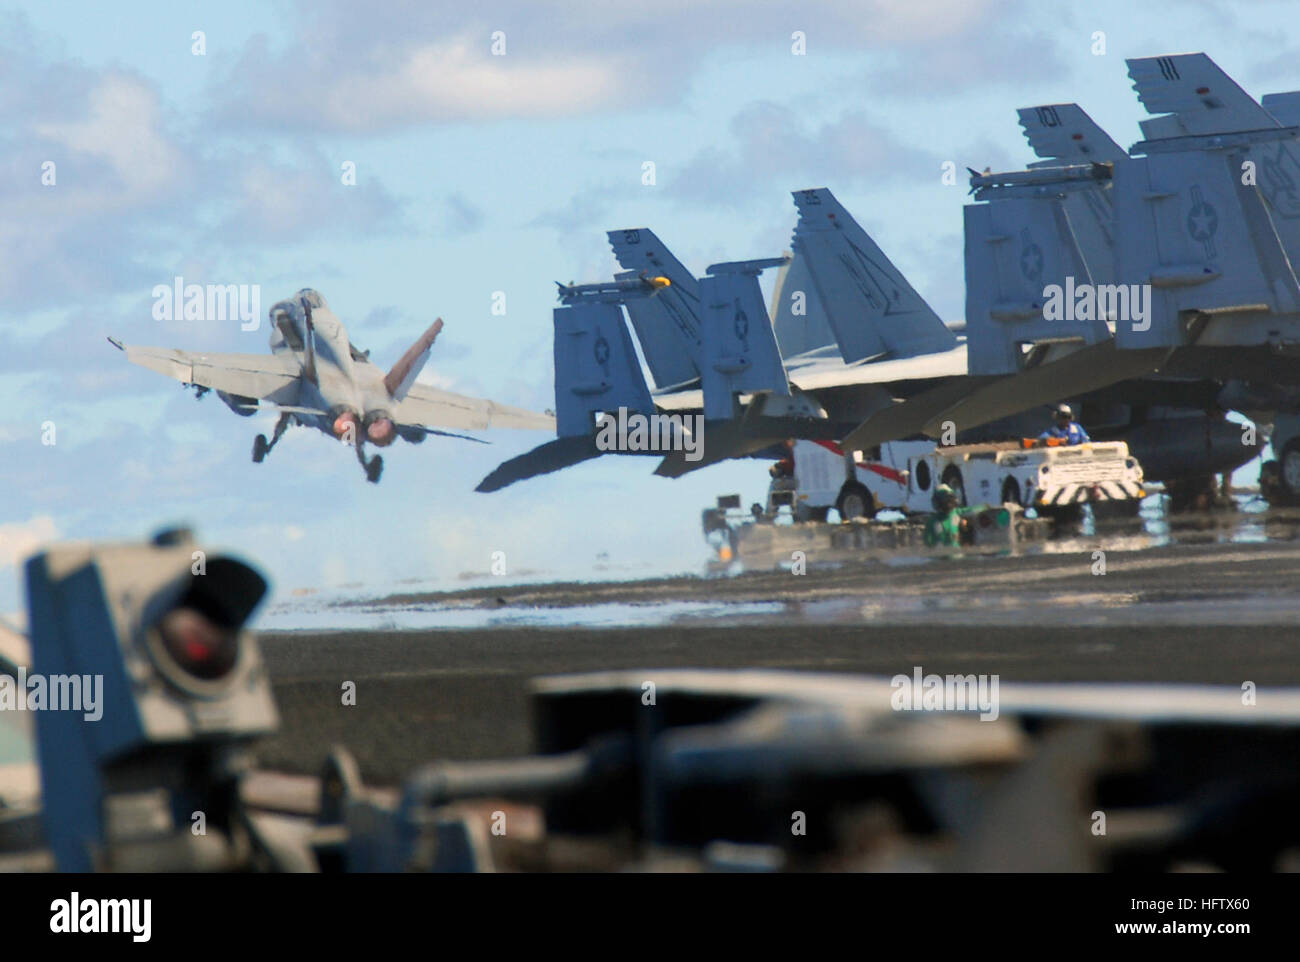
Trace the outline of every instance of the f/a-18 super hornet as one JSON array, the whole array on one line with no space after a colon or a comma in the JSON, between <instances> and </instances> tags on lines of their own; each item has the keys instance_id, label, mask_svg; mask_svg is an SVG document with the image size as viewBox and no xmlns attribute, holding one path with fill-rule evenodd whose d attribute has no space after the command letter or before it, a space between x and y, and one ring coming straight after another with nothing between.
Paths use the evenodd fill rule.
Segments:
<instances>
[{"instance_id":1,"label":"f/a-18 super hornet","mask_svg":"<svg viewBox=\"0 0 1300 962\"><path fill-rule=\"evenodd\" d=\"M160 372L194 388L199 398L212 389L235 414L251 416L263 401L275 405L281 412L270 440L258 434L251 454L255 463L261 462L292 424L307 426L352 445L370 483L379 481L383 462L379 454L366 458L365 443L385 448L399 438L418 444L429 434L480 440L444 429L472 430L495 428L554 430L553 416L450 393L415 381L444 323L438 318L385 374L350 342L346 328L316 290L302 289L295 297L276 303L271 309L271 355L192 353L174 349L133 346L109 339L131 362Z\"/></svg>"}]
</instances>

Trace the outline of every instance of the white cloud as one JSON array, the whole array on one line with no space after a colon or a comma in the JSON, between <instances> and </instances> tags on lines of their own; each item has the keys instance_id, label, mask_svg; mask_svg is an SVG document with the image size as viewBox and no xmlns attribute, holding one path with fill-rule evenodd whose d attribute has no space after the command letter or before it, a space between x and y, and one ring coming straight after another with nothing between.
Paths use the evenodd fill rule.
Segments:
<instances>
[{"instance_id":1,"label":"white cloud","mask_svg":"<svg viewBox=\"0 0 1300 962\"><path fill-rule=\"evenodd\" d=\"M0 568L15 566L39 550L55 541L58 537L58 528L53 518L48 515L41 515L26 521L0 524Z\"/></svg>"}]
</instances>

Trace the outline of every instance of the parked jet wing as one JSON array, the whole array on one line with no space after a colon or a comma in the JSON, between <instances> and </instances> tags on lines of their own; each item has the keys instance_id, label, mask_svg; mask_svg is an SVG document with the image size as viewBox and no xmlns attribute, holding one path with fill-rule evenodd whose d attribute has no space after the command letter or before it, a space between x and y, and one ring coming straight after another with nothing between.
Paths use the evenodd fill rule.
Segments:
<instances>
[{"instance_id":1,"label":"parked jet wing","mask_svg":"<svg viewBox=\"0 0 1300 962\"><path fill-rule=\"evenodd\" d=\"M557 429L554 416L500 404L487 400L467 397L417 383L411 387L405 397L393 410L394 419L400 424L442 428L475 429L501 428L506 429L533 429L553 432Z\"/></svg>"},{"instance_id":2,"label":"parked jet wing","mask_svg":"<svg viewBox=\"0 0 1300 962\"><path fill-rule=\"evenodd\" d=\"M874 413L844 438L842 445L846 450L865 450L887 441L900 439L921 433L925 424L939 412L948 410L954 404L976 392L980 386L989 383L989 379L962 377L944 382L901 403Z\"/></svg>"},{"instance_id":3,"label":"parked jet wing","mask_svg":"<svg viewBox=\"0 0 1300 962\"><path fill-rule=\"evenodd\" d=\"M941 438L945 422L951 421L959 432L1066 397L1075 397L1120 381L1157 372L1169 352L1164 349L1119 350L1109 341L1079 349L1067 356L1014 375L989 379L970 378L957 382L948 382L868 418L843 440L845 449L864 449L885 441L919 434Z\"/></svg>"},{"instance_id":4,"label":"parked jet wing","mask_svg":"<svg viewBox=\"0 0 1300 962\"><path fill-rule=\"evenodd\" d=\"M219 354L193 353L174 349L132 346L110 339L110 343L124 352L130 362L166 375L185 384L193 384L244 397L268 398L297 381L303 371L295 358L281 355L223 353Z\"/></svg>"},{"instance_id":5,"label":"parked jet wing","mask_svg":"<svg viewBox=\"0 0 1300 962\"><path fill-rule=\"evenodd\" d=\"M964 342L951 350L892 360L881 360L848 365L839 356L812 358L789 358L786 362L790 382L804 391L816 391L821 389L863 384L887 384L896 382L945 378L965 375L967 371L967 346Z\"/></svg>"}]
</instances>

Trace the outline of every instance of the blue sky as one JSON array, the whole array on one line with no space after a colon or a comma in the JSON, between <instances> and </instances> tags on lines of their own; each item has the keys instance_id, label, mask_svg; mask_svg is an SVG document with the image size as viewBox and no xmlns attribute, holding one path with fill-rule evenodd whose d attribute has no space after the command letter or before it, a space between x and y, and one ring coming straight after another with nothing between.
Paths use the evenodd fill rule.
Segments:
<instances>
[{"instance_id":1,"label":"blue sky","mask_svg":"<svg viewBox=\"0 0 1300 962\"><path fill-rule=\"evenodd\" d=\"M718 493L762 494L764 465L735 461L674 482L651 476L652 460L608 458L485 496L471 490L495 465L544 439L527 433L493 433L491 446L437 439L389 450L382 484L368 486L350 453L316 433L294 430L262 466L249 462L253 435L271 429L273 415L238 420L212 395L200 402L163 377L129 365L103 339L207 350L265 351L268 331L240 332L238 322L154 321L150 290L180 274L190 283L260 284L264 306L305 286L316 287L384 367L438 315L447 321L427 373L448 389L536 408L552 407L551 281L604 279L614 268L604 230L649 225L696 271L717 260L769 256L789 247L793 188L830 186L945 319L962 316L961 187L940 184L941 163L1010 169L1031 160L1013 113L1017 106L1077 100L1124 146L1137 140L1141 112L1123 58L1204 49L1253 94L1300 88L1300 31L1289 3L1101 3L1069 7L1012 0L873 2L613 5L590 3L481 3L440 11L422 3L21 3L0 14L0 310L5 347L0 376L0 613L19 607L19 559L53 538L136 538L165 523L190 522L205 542L228 546L261 563L284 596L299 588L486 577L494 551L506 551L508 578L698 571L704 557L697 512ZM56 162L56 186L40 185L42 163ZM341 184L341 164L356 164L357 186ZM643 162L656 163L656 184L642 185ZM496 291L506 292L506 315L490 313ZM504 32L505 56L492 56L493 32ZM41 444L43 423L55 423L56 444ZM791 53L793 32L806 35L806 54ZM204 31L205 54L193 54L194 31Z\"/></svg>"}]
</instances>

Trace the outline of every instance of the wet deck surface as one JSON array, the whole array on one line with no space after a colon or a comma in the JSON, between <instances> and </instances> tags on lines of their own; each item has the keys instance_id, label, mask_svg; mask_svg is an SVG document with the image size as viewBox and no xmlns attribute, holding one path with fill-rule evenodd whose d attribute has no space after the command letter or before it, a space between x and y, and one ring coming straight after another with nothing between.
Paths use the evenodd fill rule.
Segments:
<instances>
[{"instance_id":1,"label":"wet deck surface","mask_svg":"<svg viewBox=\"0 0 1300 962\"><path fill-rule=\"evenodd\" d=\"M1008 681L1165 681L1270 686L1300 685L1300 511L1176 518L1165 532L1149 530L1150 518L1103 525L1102 530L1056 541L1031 554L810 567L804 576L782 571L616 583L484 587L456 592L415 592L333 605L318 611L322 623L345 629L263 632L263 646L282 712L283 731L263 747L266 762L295 771L314 772L331 744L344 743L358 755L367 779L390 782L423 760L509 756L529 750L526 684L538 675L617 668L653 670L673 667L771 668L894 675L901 672L996 673ZM357 683L357 705L343 707L339 693L345 680ZM1105 551L1105 574L1099 572L1095 551Z\"/></svg>"}]
</instances>

